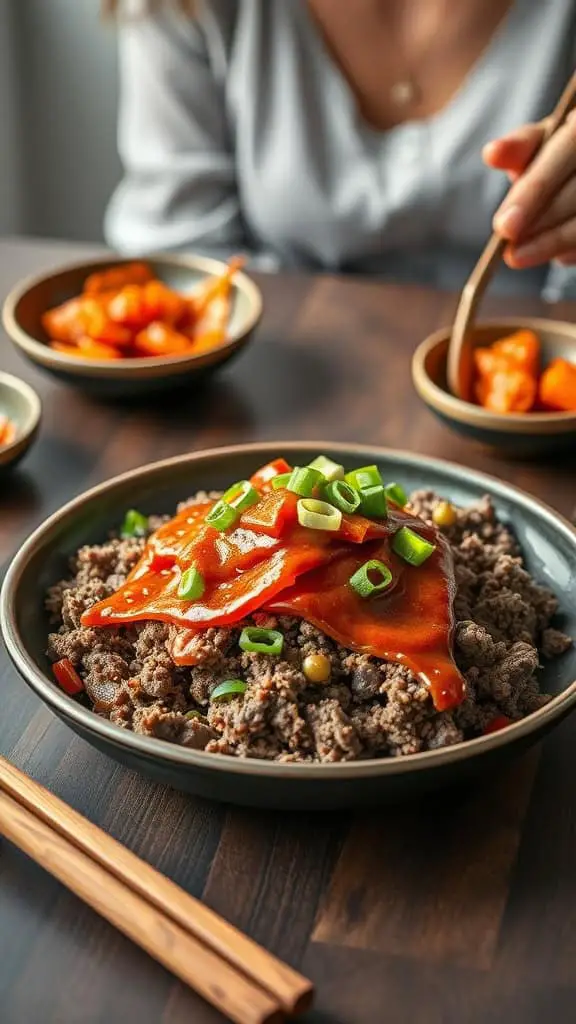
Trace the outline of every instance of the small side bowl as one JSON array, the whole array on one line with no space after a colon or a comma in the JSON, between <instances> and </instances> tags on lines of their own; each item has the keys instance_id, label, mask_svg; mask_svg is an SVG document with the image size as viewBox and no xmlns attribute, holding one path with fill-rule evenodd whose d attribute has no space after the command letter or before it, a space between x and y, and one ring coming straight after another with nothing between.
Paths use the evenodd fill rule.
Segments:
<instances>
[{"instance_id":1,"label":"small side bowl","mask_svg":"<svg viewBox=\"0 0 576 1024\"><path fill-rule=\"evenodd\" d=\"M109 255L98 260L73 264L46 275L29 278L17 284L5 300L2 315L4 329L20 352L33 363L66 383L98 396L107 398L136 397L186 385L214 371L239 353L248 342L262 315L262 296L256 284L244 273L238 272L234 275L232 311L227 341L205 353L169 357L137 358L109 361L71 357L51 349L41 321L43 312L81 293L87 275L132 261ZM222 274L226 266L222 261L194 255L157 255L140 257L151 265L154 274L172 288L185 292L206 275Z\"/></svg>"},{"instance_id":2,"label":"small side bowl","mask_svg":"<svg viewBox=\"0 0 576 1024\"><path fill-rule=\"evenodd\" d=\"M8 417L16 427L16 437L10 444L0 447L0 475L9 468L13 468L23 457L34 441L38 431L41 417L41 403L37 394L28 384L16 377L0 371L0 414Z\"/></svg>"},{"instance_id":3,"label":"small side bowl","mask_svg":"<svg viewBox=\"0 0 576 1024\"><path fill-rule=\"evenodd\" d=\"M447 356L451 327L443 327L423 341L414 354L412 364L412 379L417 392L430 410L446 425L458 434L496 450L501 454L524 458L547 456L576 451L576 412L540 412L521 414L495 414L475 404L458 399L449 391L446 372ZM541 339L544 366L554 358L561 357L576 363L576 324L539 318L508 318L497 321L488 321L476 326L473 346L488 345L499 338L516 330L526 328L533 330Z\"/></svg>"}]
</instances>

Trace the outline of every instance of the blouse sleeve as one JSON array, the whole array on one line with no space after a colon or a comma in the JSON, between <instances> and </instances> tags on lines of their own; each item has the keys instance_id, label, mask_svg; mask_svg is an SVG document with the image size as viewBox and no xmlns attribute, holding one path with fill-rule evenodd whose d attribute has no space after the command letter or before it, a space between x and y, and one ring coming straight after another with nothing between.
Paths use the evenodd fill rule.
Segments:
<instances>
[{"instance_id":1,"label":"blouse sleeve","mask_svg":"<svg viewBox=\"0 0 576 1024\"><path fill-rule=\"evenodd\" d=\"M120 95L118 144L125 175L110 201L105 220L105 236L111 246L128 254L157 250L185 248L221 256L245 250L246 244L235 177L235 161L228 130L224 92L225 72L209 49L209 27L182 16L166 14L129 20L120 28Z\"/></svg>"},{"instance_id":2,"label":"blouse sleeve","mask_svg":"<svg viewBox=\"0 0 576 1024\"><path fill-rule=\"evenodd\" d=\"M576 266L565 266L554 261L550 266L546 279L542 294L544 301L551 303L564 300L572 300L576 299Z\"/></svg>"}]
</instances>

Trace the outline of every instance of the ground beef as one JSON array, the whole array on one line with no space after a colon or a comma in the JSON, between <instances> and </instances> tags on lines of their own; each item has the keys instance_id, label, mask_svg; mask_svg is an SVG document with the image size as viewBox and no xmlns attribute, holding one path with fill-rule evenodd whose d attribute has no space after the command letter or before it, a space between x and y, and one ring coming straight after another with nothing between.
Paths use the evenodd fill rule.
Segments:
<instances>
[{"instance_id":1,"label":"ground beef","mask_svg":"<svg viewBox=\"0 0 576 1024\"><path fill-rule=\"evenodd\" d=\"M479 735L497 715L516 720L542 706L549 698L539 691L537 676L540 658L559 657L573 641L552 624L558 600L529 576L512 532L498 520L488 497L471 507L457 511L456 522L444 532L452 548L456 581L454 655L466 683L465 701L450 712L436 712L426 685L401 666L344 649L311 624L291 617L257 613L246 622L283 631L284 644L281 658L239 651L239 628L209 628L195 640L196 666L177 668L170 654L175 637L173 627L151 621L128 628L84 628L79 625L82 612L120 586L141 555L145 539L110 539L103 544L82 547L70 564L70 577L50 589L45 605L58 631L49 636L48 653L51 659L69 658L82 677L94 711L119 726L169 742L214 753L291 762L335 762L371 757L396 757L448 746ZM320 654L328 659L331 673L324 683L311 685L301 669L305 657ZM248 685L245 694L226 703L211 702L211 693L223 679L243 678ZM429 521L439 498L430 491L418 491L410 497L411 509ZM218 495L202 493L181 504L180 508ZM148 525L155 530L166 517L154 517Z\"/></svg>"},{"instance_id":2,"label":"ground beef","mask_svg":"<svg viewBox=\"0 0 576 1024\"><path fill-rule=\"evenodd\" d=\"M543 628L540 647L541 654L546 658L551 659L557 657L566 652L572 645L572 639L553 627Z\"/></svg>"}]
</instances>

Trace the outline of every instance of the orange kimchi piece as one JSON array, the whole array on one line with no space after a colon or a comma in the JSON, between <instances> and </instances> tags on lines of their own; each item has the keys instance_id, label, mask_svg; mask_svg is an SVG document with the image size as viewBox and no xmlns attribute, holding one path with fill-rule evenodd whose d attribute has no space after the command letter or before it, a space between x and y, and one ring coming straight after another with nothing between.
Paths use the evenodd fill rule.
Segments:
<instances>
[{"instance_id":1,"label":"orange kimchi piece","mask_svg":"<svg viewBox=\"0 0 576 1024\"><path fill-rule=\"evenodd\" d=\"M44 313L42 323L49 345L56 351L83 358L104 360L108 359L176 356L199 354L218 346L226 340L232 305L234 275L244 263L240 257L232 259L222 274L205 278L187 294L181 293L155 277L149 264L136 261L89 275L81 294Z\"/></svg>"},{"instance_id":2,"label":"orange kimchi piece","mask_svg":"<svg viewBox=\"0 0 576 1024\"><path fill-rule=\"evenodd\" d=\"M538 377L540 361L540 340L534 332L527 330L520 330L486 347L479 347L474 350L474 363L475 373L474 392L477 402L485 408L497 413L524 413L533 409L538 395Z\"/></svg>"}]
</instances>

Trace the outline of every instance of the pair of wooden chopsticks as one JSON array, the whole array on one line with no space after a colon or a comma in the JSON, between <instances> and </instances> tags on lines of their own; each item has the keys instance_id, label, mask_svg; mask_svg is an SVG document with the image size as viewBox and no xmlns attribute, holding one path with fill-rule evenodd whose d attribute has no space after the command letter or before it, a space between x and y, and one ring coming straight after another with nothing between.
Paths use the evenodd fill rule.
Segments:
<instances>
[{"instance_id":1,"label":"pair of wooden chopsticks","mask_svg":"<svg viewBox=\"0 0 576 1024\"><path fill-rule=\"evenodd\" d=\"M100 914L237 1024L276 1024L312 1005L312 983L261 947L30 778L0 756L0 832Z\"/></svg>"}]
</instances>

